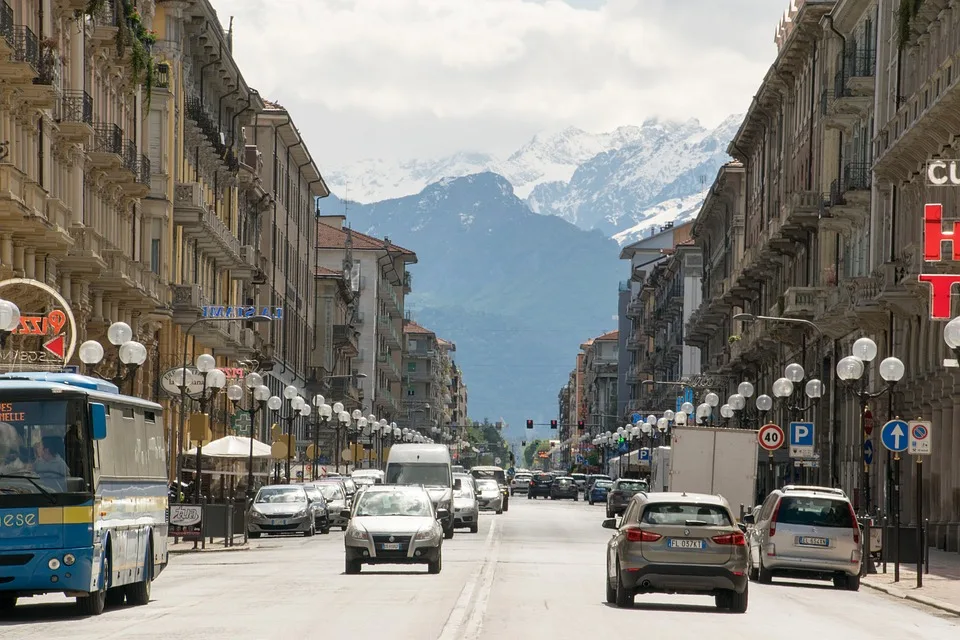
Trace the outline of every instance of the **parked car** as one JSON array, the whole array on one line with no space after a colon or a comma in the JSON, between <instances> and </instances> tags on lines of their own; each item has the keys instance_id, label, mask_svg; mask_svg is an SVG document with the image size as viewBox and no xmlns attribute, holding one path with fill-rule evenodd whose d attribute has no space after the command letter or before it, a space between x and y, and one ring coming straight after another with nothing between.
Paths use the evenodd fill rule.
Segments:
<instances>
[{"instance_id":1,"label":"parked car","mask_svg":"<svg viewBox=\"0 0 960 640\"><path fill-rule=\"evenodd\" d=\"M620 523L614 518L604 519L603 527L616 531L607 545L606 572L606 601L619 607L631 607L637 593L665 593L715 595L716 607L738 613L746 613L748 602L748 551L743 529L737 525L731 507L722 496L687 493L639 493L632 498Z\"/></svg>"},{"instance_id":2,"label":"parked car","mask_svg":"<svg viewBox=\"0 0 960 640\"><path fill-rule=\"evenodd\" d=\"M453 496L454 516L454 528L469 528L471 533L477 533L479 528L479 514L480 508L474 484L461 479L461 484L460 489L454 490Z\"/></svg>"},{"instance_id":3,"label":"parked car","mask_svg":"<svg viewBox=\"0 0 960 640\"><path fill-rule=\"evenodd\" d=\"M525 494L528 492L530 482L532 478L532 475L524 473L517 473L511 481L510 490L511 495L514 495L519 492Z\"/></svg>"},{"instance_id":4,"label":"parked car","mask_svg":"<svg viewBox=\"0 0 960 640\"><path fill-rule=\"evenodd\" d=\"M479 508L482 510L491 510L498 514L502 514L504 510L503 503L503 493L499 484L495 479L484 478L476 481L478 490L477 497Z\"/></svg>"},{"instance_id":5,"label":"parked car","mask_svg":"<svg viewBox=\"0 0 960 640\"><path fill-rule=\"evenodd\" d=\"M612 488L613 482L610 480L599 479L592 483L586 494L586 498L591 506L598 502L606 502L608 492Z\"/></svg>"},{"instance_id":6,"label":"parked car","mask_svg":"<svg viewBox=\"0 0 960 640\"><path fill-rule=\"evenodd\" d=\"M623 514L630 499L636 493L649 491L647 483L641 480L621 478L615 481L607 494L606 516L609 518Z\"/></svg>"},{"instance_id":7,"label":"parked car","mask_svg":"<svg viewBox=\"0 0 960 640\"><path fill-rule=\"evenodd\" d=\"M445 509L435 510L431 496L423 486L387 484L368 487L360 494L352 511L345 511L343 515L351 520L344 537L345 553L345 574L360 574L363 564L427 564L429 573L436 574L441 572L443 531L440 521L451 518Z\"/></svg>"},{"instance_id":8,"label":"parked car","mask_svg":"<svg viewBox=\"0 0 960 640\"><path fill-rule=\"evenodd\" d=\"M317 530L322 534L328 534L331 527L331 518L330 509L325 497L317 485L310 484L303 485L306 492L312 508L314 512L314 518Z\"/></svg>"},{"instance_id":9,"label":"parked car","mask_svg":"<svg viewBox=\"0 0 960 640\"><path fill-rule=\"evenodd\" d=\"M533 499L537 497L549 497L550 493L550 487L554 480L552 475L541 473L533 476L529 482L527 495L528 499Z\"/></svg>"},{"instance_id":10,"label":"parked car","mask_svg":"<svg viewBox=\"0 0 960 640\"><path fill-rule=\"evenodd\" d=\"M586 474L580 473L572 473L568 475L574 479L579 491L584 492L586 488Z\"/></svg>"},{"instance_id":11,"label":"parked car","mask_svg":"<svg viewBox=\"0 0 960 640\"><path fill-rule=\"evenodd\" d=\"M612 478L608 475L604 474L590 474L586 476L585 483L585 491L589 490L592 486L595 481L599 480L607 480L612 482Z\"/></svg>"},{"instance_id":12,"label":"parked car","mask_svg":"<svg viewBox=\"0 0 960 640\"><path fill-rule=\"evenodd\" d=\"M862 555L861 544L861 529L852 505L842 490L827 487L797 486L789 485L770 493L763 503L758 514L745 514L743 522L752 526L749 530L749 577L763 583L771 583L773 576L783 576L831 580L836 588L859 591Z\"/></svg>"},{"instance_id":13,"label":"parked car","mask_svg":"<svg viewBox=\"0 0 960 640\"><path fill-rule=\"evenodd\" d=\"M259 489L248 510L247 527L248 537L259 538L262 534L301 533L307 536L313 536L316 530L315 512L310 503L307 493L302 485L269 485Z\"/></svg>"},{"instance_id":14,"label":"parked car","mask_svg":"<svg viewBox=\"0 0 960 640\"><path fill-rule=\"evenodd\" d=\"M555 479L551 484L550 489L550 499L572 499L578 502L579 491L573 478L563 476Z\"/></svg>"}]
</instances>

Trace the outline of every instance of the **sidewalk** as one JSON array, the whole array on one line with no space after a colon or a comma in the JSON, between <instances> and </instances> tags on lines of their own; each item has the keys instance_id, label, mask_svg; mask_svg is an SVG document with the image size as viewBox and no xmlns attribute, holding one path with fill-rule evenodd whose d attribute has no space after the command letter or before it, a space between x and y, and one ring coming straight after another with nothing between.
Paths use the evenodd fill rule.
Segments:
<instances>
[{"instance_id":1,"label":"sidewalk","mask_svg":"<svg viewBox=\"0 0 960 640\"><path fill-rule=\"evenodd\" d=\"M201 543L197 542L197 548L194 550L194 541L184 541L174 544L171 538L168 544L168 550L171 555L176 555L202 552L206 553L217 552L247 551L256 548L257 544L253 541L244 542L244 535L238 535L234 537L233 546L225 546L223 537L215 538L213 544L207 538L206 548L202 547Z\"/></svg>"},{"instance_id":2,"label":"sidewalk","mask_svg":"<svg viewBox=\"0 0 960 640\"><path fill-rule=\"evenodd\" d=\"M882 564L877 565L878 573L862 578L861 584L870 588L882 591L893 596L924 604L955 615L960 616L960 554L930 549L930 572L923 575L923 588L916 589L916 565L900 565L900 583L894 583L894 565L888 562L886 575L882 573Z\"/></svg>"}]
</instances>

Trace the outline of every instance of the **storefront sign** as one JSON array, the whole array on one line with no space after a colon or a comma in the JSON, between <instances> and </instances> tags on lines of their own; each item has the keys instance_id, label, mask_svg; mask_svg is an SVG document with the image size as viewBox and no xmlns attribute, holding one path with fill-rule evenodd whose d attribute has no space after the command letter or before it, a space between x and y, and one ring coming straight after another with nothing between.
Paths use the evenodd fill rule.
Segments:
<instances>
[{"instance_id":1,"label":"storefront sign","mask_svg":"<svg viewBox=\"0 0 960 640\"><path fill-rule=\"evenodd\" d=\"M235 306L226 306L218 305L216 306L204 306L202 309L202 317L207 318L237 318L239 319L248 318L259 315L269 317L273 319L282 319L283 315L283 307L277 307Z\"/></svg>"},{"instance_id":2,"label":"storefront sign","mask_svg":"<svg viewBox=\"0 0 960 640\"><path fill-rule=\"evenodd\" d=\"M202 507L199 505L194 505L174 504L169 507L169 526L168 535L181 538L185 540L198 540L202 538Z\"/></svg>"},{"instance_id":3,"label":"storefront sign","mask_svg":"<svg viewBox=\"0 0 960 640\"><path fill-rule=\"evenodd\" d=\"M937 160L927 162L927 184L931 186L960 186L960 160Z\"/></svg>"},{"instance_id":4,"label":"storefront sign","mask_svg":"<svg viewBox=\"0 0 960 640\"><path fill-rule=\"evenodd\" d=\"M960 220L951 221L949 231L943 228L943 204L925 204L924 209L924 249L923 258L925 262L943 262L943 242L949 242L950 254L946 259L960 262ZM931 297L930 318L938 320L949 320L951 316L951 294L954 284L960 284L960 274L920 274L917 280L930 284Z\"/></svg>"},{"instance_id":5,"label":"storefront sign","mask_svg":"<svg viewBox=\"0 0 960 640\"><path fill-rule=\"evenodd\" d=\"M69 305L56 289L42 282L26 278L14 278L0 281L0 297L11 301L19 307L21 312L20 323L9 335L0 352L0 369L10 368L18 369L25 365L35 368L62 370L63 366L72 359L77 344L77 331L75 318ZM41 308L53 308L45 313L39 313L30 309L34 305Z\"/></svg>"}]
</instances>

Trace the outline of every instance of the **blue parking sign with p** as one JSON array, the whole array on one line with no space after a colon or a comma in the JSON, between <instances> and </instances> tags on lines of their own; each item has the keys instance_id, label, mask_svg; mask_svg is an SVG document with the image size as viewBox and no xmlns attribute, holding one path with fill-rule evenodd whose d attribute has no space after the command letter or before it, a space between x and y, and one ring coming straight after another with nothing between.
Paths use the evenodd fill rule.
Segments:
<instances>
[{"instance_id":1,"label":"blue parking sign with p","mask_svg":"<svg viewBox=\"0 0 960 640\"><path fill-rule=\"evenodd\" d=\"M790 446L797 447L812 447L814 444L814 424L811 422L791 422L790 427L789 440Z\"/></svg>"}]
</instances>

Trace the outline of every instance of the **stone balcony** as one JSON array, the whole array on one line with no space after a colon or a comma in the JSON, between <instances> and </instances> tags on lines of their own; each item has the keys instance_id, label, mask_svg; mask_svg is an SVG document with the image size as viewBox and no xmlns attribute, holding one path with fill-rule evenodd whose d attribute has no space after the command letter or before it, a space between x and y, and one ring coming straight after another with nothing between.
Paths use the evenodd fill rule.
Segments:
<instances>
[{"instance_id":1,"label":"stone balcony","mask_svg":"<svg viewBox=\"0 0 960 640\"><path fill-rule=\"evenodd\" d=\"M398 382L402 380L402 376L398 367L394 361L393 355L388 353L379 353L377 356L377 361L378 367L385 371L390 379Z\"/></svg>"},{"instance_id":2,"label":"stone balcony","mask_svg":"<svg viewBox=\"0 0 960 640\"><path fill-rule=\"evenodd\" d=\"M396 323L393 317L388 315L382 315L378 317L378 326L389 346L398 350L403 348L403 344L402 339L396 328Z\"/></svg>"},{"instance_id":3,"label":"stone balcony","mask_svg":"<svg viewBox=\"0 0 960 640\"><path fill-rule=\"evenodd\" d=\"M812 320L817 312L819 299L825 292L822 287L788 287L784 293L784 317L798 318Z\"/></svg>"},{"instance_id":4,"label":"stone balcony","mask_svg":"<svg viewBox=\"0 0 960 640\"><path fill-rule=\"evenodd\" d=\"M54 255L64 255L73 243L73 239L69 231L71 224L71 213L61 201L49 198L46 191L35 181L12 164L0 164L0 229L12 235L22 235L29 238L31 246Z\"/></svg>"},{"instance_id":5,"label":"stone balcony","mask_svg":"<svg viewBox=\"0 0 960 640\"><path fill-rule=\"evenodd\" d=\"M332 336L332 340L334 347L347 357L353 357L359 354L359 349L358 344L359 332L353 326L342 324L333 326Z\"/></svg>"},{"instance_id":6,"label":"stone balcony","mask_svg":"<svg viewBox=\"0 0 960 640\"><path fill-rule=\"evenodd\" d=\"M869 215L872 176L870 164L866 163L849 163L843 167L842 178L831 183L828 205L819 223L820 230L835 232L848 237L858 229L863 227Z\"/></svg>"},{"instance_id":7,"label":"stone balcony","mask_svg":"<svg viewBox=\"0 0 960 640\"><path fill-rule=\"evenodd\" d=\"M775 354L779 342L770 332L764 322L754 322L745 325L739 336L739 340L733 340L729 345L729 369L741 368L766 359Z\"/></svg>"},{"instance_id":8,"label":"stone balcony","mask_svg":"<svg viewBox=\"0 0 960 640\"><path fill-rule=\"evenodd\" d=\"M89 144L94 134L93 123L93 99L86 91L66 91L59 103L55 116L58 126L60 138L68 142L85 145Z\"/></svg>"},{"instance_id":9,"label":"stone balcony","mask_svg":"<svg viewBox=\"0 0 960 640\"><path fill-rule=\"evenodd\" d=\"M98 278L107 267L105 255L108 243L95 229L81 225L73 225L70 229L70 234L73 239L73 244L66 255L60 259L60 269L79 275L84 275L91 279Z\"/></svg>"},{"instance_id":10,"label":"stone balcony","mask_svg":"<svg viewBox=\"0 0 960 640\"><path fill-rule=\"evenodd\" d=\"M174 202L174 223L183 227L185 235L196 240L200 248L209 256L216 258L219 264L230 271L232 277L239 279L252 279L259 265L254 247L242 244L233 233L205 202L201 184L194 182L176 184Z\"/></svg>"}]
</instances>

